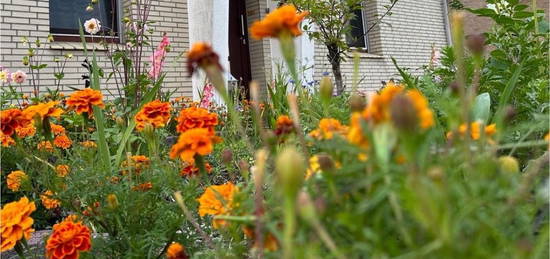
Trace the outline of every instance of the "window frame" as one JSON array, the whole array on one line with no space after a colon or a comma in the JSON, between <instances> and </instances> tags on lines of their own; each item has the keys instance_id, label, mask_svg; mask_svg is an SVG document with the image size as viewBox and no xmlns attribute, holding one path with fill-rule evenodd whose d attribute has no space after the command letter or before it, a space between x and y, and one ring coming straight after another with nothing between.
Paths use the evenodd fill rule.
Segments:
<instances>
[{"instance_id":1,"label":"window frame","mask_svg":"<svg viewBox=\"0 0 550 259\"><path fill-rule=\"evenodd\" d=\"M346 43L351 48L349 49L357 50L361 50L367 52L370 50L368 32L367 34L368 26L368 16L367 16L364 3L362 3L360 9L355 10L355 11L360 10L361 14L362 28L363 34L362 38L363 38L364 47L352 46L350 45L353 43L358 42L359 38L354 39L352 34L351 36L351 30L349 34L350 35L346 35ZM355 41L353 42L351 41L355 39Z\"/></svg>"},{"instance_id":2,"label":"window frame","mask_svg":"<svg viewBox=\"0 0 550 259\"><path fill-rule=\"evenodd\" d=\"M88 34L84 34L85 41L91 43L97 43L103 41L110 43L116 43L118 44L123 43L123 26L121 17L123 17L122 8L122 0L113 0L114 2L113 9L114 21L113 25L117 26L116 27L115 36L106 35L102 35L94 36ZM65 42L81 42L80 34L79 34L78 30L71 32L55 32L50 23L49 28L49 32L54 37L54 41ZM51 10L48 11L51 12Z\"/></svg>"}]
</instances>

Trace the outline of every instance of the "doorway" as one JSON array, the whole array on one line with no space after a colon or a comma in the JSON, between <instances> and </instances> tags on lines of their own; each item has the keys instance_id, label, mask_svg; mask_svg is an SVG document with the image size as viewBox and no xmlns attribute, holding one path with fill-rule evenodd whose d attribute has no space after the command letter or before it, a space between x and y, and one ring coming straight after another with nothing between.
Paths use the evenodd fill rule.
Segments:
<instances>
[{"instance_id":1,"label":"doorway","mask_svg":"<svg viewBox=\"0 0 550 259\"><path fill-rule=\"evenodd\" d=\"M249 99L249 91L248 86L252 78L251 75L251 70L247 21L245 0L229 0L229 34L228 38L229 48L229 52L230 74L238 81L240 96L242 98Z\"/></svg>"}]
</instances>

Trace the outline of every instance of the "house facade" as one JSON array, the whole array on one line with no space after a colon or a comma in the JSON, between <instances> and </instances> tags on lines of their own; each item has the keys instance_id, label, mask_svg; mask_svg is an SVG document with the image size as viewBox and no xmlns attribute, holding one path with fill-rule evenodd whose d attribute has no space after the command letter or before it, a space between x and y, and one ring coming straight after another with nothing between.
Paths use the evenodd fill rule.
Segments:
<instances>
[{"instance_id":1,"label":"house facade","mask_svg":"<svg viewBox=\"0 0 550 259\"><path fill-rule=\"evenodd\" d=\"M204 76L197 74L189 78L186 70L185 59L177 57L189 49L191 43L198 41L209 41L220 57L226 79L230 82L257 80L262 87L267 87L283 62L277 41L272 39L254 40L248 37L248 29L254 21L261 19L278 5L280 1L266 0L151 0L150 19L155 32L151 37L153 44L160 42L163 33L167 33L172 45L164 70L167 74L163 87L163 91L175 91L175 96L188 96L197 98L204 84ZM65 64L65 77L60 85L81 88L84 84L81 76L87 71L81 64L85 57L81 44L74 29L75 19L87 19L87 15L103 17L102 24L116 29L119 35L123 35L126 26L121 22L122 17L136 15L137 7L129 0L99 0L99 8L90 12L84 11L90 0L0 0L0 64L11 71L21 70L28 72L21 59L29 51L20 38L27 37L31 42L39 38L44 42L49 34L54 34L55 41L44 45L37 53L48 66L40 71L41 91L57 86L53 77L56 65L55 58L70 53L75 56ZM420 74L422 66L429 64L433 48L439 49L449 44L447 0L400 0L392 11L393 15L388 16L365 37L361 38L357 50L360 57L359 73L361 78L359 86L361 91L373 91L381 87L381 81L399 77L391 59L395 58L400 66ZM326 57L327 51L321 43L311 41L305 34L296 39L297 58L303 69L304 82L313 84L323 76L333 73ZM354 22L354 31L360 33L370 27L385 10L386 0L370 0L365 2L363 10L356 15L361 18ZM88 48L95 47L100 66L105 69L105 75L109 75L111 66L107 51L95 43L89 43ZM117 95L117 91L124 86L114 80L104 78L102 86L106 95ZM353 67L351 60L342 64L345 84L350 86ZM115 44L125 44L124 36L113 36ZM32 88L27 80L23 90L30 92ZM70 88L62 86L62 91L71 92Z\"/></svg>"}]
</instances>

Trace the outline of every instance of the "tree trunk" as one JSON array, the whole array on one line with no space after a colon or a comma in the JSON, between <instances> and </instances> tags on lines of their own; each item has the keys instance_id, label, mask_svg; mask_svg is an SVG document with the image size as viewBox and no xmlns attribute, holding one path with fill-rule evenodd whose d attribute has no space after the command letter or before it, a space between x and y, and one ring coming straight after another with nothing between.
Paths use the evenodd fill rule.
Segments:
<instances>
[{"instance_id":1,"label":"tree trunk","mask_svg":"<svg viewBox=\"0 0 550 259\"><path fill-rule=\"evenodd\" d=\"M341 70L341 57L340 55L338 46L334 44L330 44L332 45L327 45L328 51L329 52L327 56L331 65L335 83L338 96L342 94L344 91L344 87Z\"/></svg>"}]
</instances>

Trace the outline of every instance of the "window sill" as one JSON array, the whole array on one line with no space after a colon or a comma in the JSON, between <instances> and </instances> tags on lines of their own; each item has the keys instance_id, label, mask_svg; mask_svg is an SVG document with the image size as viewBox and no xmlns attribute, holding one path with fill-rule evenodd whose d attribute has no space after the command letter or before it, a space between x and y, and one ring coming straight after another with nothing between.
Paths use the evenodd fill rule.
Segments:
<instances>
[{"instance_id":1,"label":"window sill","mask_svg":"<svg viewBox=\"0 0 550 259\"><path fill-rule=\"evenodd\" d=\"M55 41L50 44L50 49L57 50L84 50L84 45L80 42L57 42ZM105 51L107 50L104 45L97 43L87 43L86 45L86 49L88 50L92 50L94 49L100 51Z\"/></svg>"},{"instance_id":2,"label":"window sill","mask_svg":"<svg viewBox=\"0 0 550 259\"><path fill-rule=\"evenodd\" d=\"M363 59L384 59L384 56L375 54L369 53L364 49L358 48L351 48L350 51L351 53L355 52L358 53L360 58Z\"/></svg>"}]
</instances>

